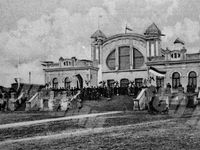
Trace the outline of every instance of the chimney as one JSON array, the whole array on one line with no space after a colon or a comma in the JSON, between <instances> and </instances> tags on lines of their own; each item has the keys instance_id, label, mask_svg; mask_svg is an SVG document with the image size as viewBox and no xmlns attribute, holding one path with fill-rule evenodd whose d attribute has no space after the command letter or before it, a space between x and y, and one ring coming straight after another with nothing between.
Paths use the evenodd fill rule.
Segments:
<instances>
[{"instance_id":1,"label":"chimney","mask_svg":"<svg viewBox=\"0 0 200 150\"><path fill-rule=\"evenodd\" d=\"M31 72L29 72L29 84L31 84Z\"/></svg>"}]
</instances>

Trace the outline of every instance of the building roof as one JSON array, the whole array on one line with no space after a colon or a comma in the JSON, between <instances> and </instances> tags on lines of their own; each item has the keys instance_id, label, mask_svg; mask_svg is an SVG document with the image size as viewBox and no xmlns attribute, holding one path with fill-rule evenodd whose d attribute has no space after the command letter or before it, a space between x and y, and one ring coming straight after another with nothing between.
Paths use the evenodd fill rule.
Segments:
<instances>
[{"instance_id":1,"label":"building roof","mask_svg":"<svg viewBox=\"0 0 200 150\"><path fill-rule=\"evenodd\" d=\"M177 38L174 42L174 44L180 44L184 45L185 44L184 41L179 38Z\"/></svg>"},{"instance_id":2,"label":"building roof","mask_svg":"<svg viewBox=\"0 0 200 150\"><path fill-rule=\"evenodd\" d=\"M146 30L144 34L147 35L154 35L163 36L163 34L162 34L160 29L159 29L155 23L152 23Z\"/></svg>"},{"instance_id":3,"label":"building roof","mask_svg":"<svg viewBox=\"0 0 200 150\"><path fill-rule=\"evenodd\" d=\"M93 62L92 60L82 59L80 61Z\"/></svg>"},{"instance_id":4,"label":"building roof","mask_svg":"<svg viewBox=\"0 0 200 150\"><path fill-rule=\"evenodd\" d=\"M91 38L96 38L101 37L102 38L106 38L105 34L100 30L98 30L93 34L92 34Z\"/></svg>"},{"instance_id":5,"label":"building roof","mask_svg":"<svg viewBox=\"0 0 200 150\"><path fill-rule=\"evenodd\" d=\"M61 57L60 56L59 61L64 61L64 59L65 58Z\"/></svg>"},{"instance_id":6,"label":"building roof","mask_svg":"<svg viewBox=\"0 0 200 150\"><path fill-rule=\"evenodd\" d=\"M142 34L132 33L128 33L124 34L126 33L122 33L120 34L116 34L109 37L105 40L104 39L104 44L107 44L109 41L120 38L120 39L125 38L132 38L136 40L141 41L145 43L146 37Z\"/></svg>"}]
</instances>

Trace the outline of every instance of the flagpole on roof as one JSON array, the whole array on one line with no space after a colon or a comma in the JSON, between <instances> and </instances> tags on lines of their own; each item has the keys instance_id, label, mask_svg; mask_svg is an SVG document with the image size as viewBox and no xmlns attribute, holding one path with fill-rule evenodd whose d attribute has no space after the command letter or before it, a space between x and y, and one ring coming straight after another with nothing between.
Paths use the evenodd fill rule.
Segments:
<instances>
[{"instance_id":1,"label":"flagpole on roof","mask_svg":"<svg viewBox=\"0 0 200 150\"><path fill-rule=\"evenodd\" d=\"M100 18L102 18L102 15L99 15L98 18L98 30L100 30Z\"/></svg>"},{"instance_id":2,"label":"flagpole on roof","mask_svg":"<svg viewBox=\"0 0 200 150\"><path fill-rule=\"evenodd\" d=\"M125 29L125 35L127 33L127 29L129 31L133 31L133 29L131 29L131 28L127 26L127 23Z\"/></svg>"}]
</instances>

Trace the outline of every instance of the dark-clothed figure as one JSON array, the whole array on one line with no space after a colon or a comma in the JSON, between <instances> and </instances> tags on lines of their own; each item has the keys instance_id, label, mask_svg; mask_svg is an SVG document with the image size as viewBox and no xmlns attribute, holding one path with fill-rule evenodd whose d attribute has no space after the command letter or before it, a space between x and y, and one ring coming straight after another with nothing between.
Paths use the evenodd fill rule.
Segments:
<instances>
[{"instance_id":1,"label":"dark-clothed figure","mask_svg":"<svg viewBox=\"0 0 200 150\"><path fill-rule=\"evenodd\" d=\"M150 102L149 103L149 112L155 114L153 113L158 113L157 105L158 107L159 105L159 99L156 95L156 91L153 91L153 95Z\"/></svg>"},{"instance_id":2,"label":"dark-clothed figure","mask_svg":"<svg viewBox=\"0 0 200 150\"><path fill-rule=\"evenodd\" d=\"M70 103L68 100L67 105L64 115L66 115L66 114L69 110L71 107L71 101Z\"/></svg>"},{"instance_id":3,"label":"dark-clothed figure","mask_svg":"<svg viewBox=\"0 0 200 150\"><path fill-rule=\"evenodd\" d=\"M61 105L60 102L56 110L58 112L60 109L61 111Z\"/></svg>"},{"instance_id":4,"label":"dark-clothed figure","mask_svg":"<svg viewBox=\"0 0 200 150\"><path fill-rule=\"evenodd\" d=\"M78 113L81 109L82 107L81 99L78 99L77 105L78 109Z\"/></svg>"}]
</instances>

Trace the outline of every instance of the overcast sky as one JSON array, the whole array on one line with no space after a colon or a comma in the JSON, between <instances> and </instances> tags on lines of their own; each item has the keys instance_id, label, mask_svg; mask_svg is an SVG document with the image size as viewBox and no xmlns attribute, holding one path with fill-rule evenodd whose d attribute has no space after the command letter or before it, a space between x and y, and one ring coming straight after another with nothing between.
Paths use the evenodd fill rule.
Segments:
<instances>
[{"instance_id":1,"label":"overcast sky","mask_svg":"<svg viewBox=\"0 0 200 150\"><path fill-rule=\"evenodd\" d=\"M32 83L44 83L44 76L40 65L40 61L45 60L52 60L57 61L60 56L65 57L70 57L75 56L79 58L90 59L90 35L97 30L98 22L98 16L103 16L100 20L100 28L107 36L123 32L126 24L133 29L133 32L140 33L142 34L147 27L154 21L166 36L163 39L163 48L170 47L177 36L184 40L189 53L194 52L198 52L200 48L200 0L0 0L0 63L1 67L0 76L0 85L8 86L13 82L15 77L20 76L24 82L28 82L28 73L32 71ZM16 66L19 62L19 67Z\"/></svg>"}]
</instances>

